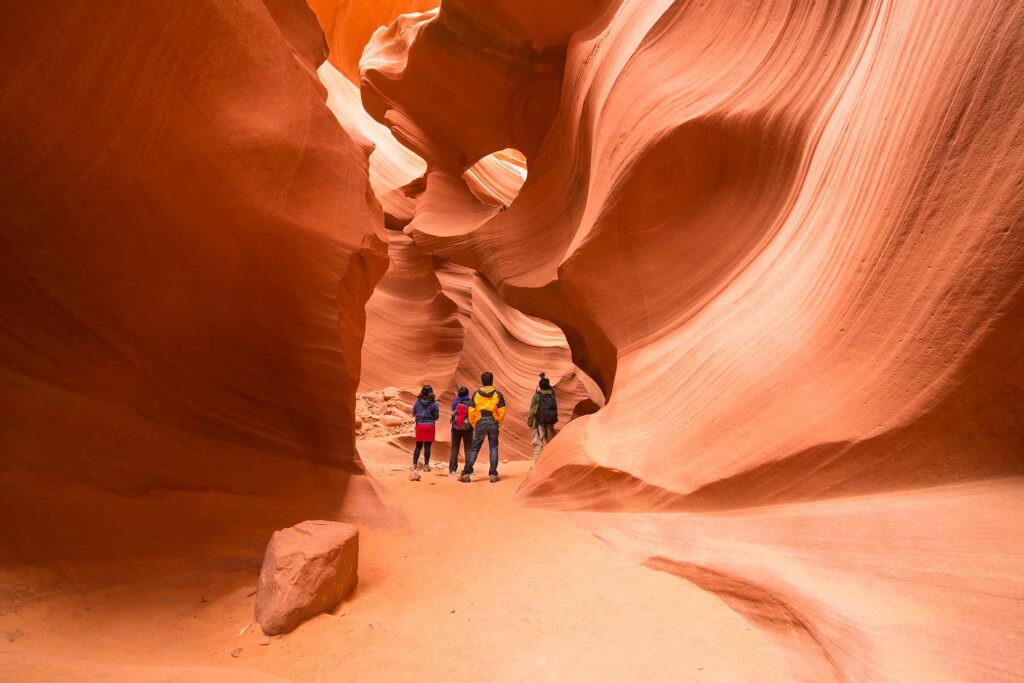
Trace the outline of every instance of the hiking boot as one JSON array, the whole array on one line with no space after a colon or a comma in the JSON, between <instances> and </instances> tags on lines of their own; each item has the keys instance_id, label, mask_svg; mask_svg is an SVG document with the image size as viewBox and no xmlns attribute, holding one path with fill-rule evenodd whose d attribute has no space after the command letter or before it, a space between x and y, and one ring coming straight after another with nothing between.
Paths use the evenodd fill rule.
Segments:
<instances>
[{"instance_id":1,"label":"hiking boot","mask_svg":"<svg viewBox=\"0 0 1024 683\"><path fill-rule=\"evenodd\" d=\"M424 465L424 470L425 472L429 472L431 471L431 467L429 463L428 463Z\"/></svg>"},{"instance_id":2,"label":"hiking boot","mask_svg":"<svg viewBox=\"0 0 1024 683\"><path fill-rule=\"evenodd\" d=\"M469 483L472 481L470 475L468 474L462 474L458 479L460 482Z\"/></svg>"},{"instance_id":3,"label":"hiking boot","mask_svg":"<svg viewBox=\"0 0 1024 683\"><path fill-rule=\"evenodd\" d=\"M496 474L491 474L489 478L490 483L496 483L500 481L500 476Z\"/></svg>"}]
</instances>

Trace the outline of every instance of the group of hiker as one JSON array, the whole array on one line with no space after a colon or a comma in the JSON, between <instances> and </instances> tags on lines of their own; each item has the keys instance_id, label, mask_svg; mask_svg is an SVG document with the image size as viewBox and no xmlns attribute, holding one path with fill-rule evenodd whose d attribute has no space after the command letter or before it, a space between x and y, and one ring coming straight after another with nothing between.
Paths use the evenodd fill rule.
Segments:
<instances>
[{"instance_id":1,"label":"group of hiker","mask_svg":"<svg viewBox=\"0 0 1024 683\"><path fill-rule=\"evenodd\" d=\"M464 452L464 465L458 481L470 483L479 452L486 439L489 450L489 480L492 484L501 480L498 472L499 454L499 434L506 415L506 403L503 394L495 386L492 372L483 372L480 378L481 386L471 395L467 387L459 387L451 405L451 452L449 462L449 476L458 473L458 460L460 449ZM555 435L555 426L558 421L558 409L554 391L549 379L542 372L531 403L527 421L533 431L534 463L538 460L544 447ZM439 405L431 385L424 385L411 411L415 420L415 448L413 452L412 471L418 470L421 453L424 471L430 471L431 448L436 436L435 424L439 419Z\"/></svg>"}]
</instances>

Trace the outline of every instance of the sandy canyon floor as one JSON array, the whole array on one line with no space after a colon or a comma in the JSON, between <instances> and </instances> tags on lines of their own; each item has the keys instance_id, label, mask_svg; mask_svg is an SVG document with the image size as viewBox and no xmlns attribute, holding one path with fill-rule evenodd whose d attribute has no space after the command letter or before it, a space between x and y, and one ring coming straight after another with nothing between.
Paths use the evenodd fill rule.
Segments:
<instances>
[{"instance_id":1,"label":"sandy canyon floor","mask_svg":"<svg viewBox=\"0 0 1024 683\"><path fill-rule=\"evenodd\" d=\"M766 681L791 679L784 653L765 634L712 595L676 577L642 568L602 543L566 514L521 507L513 494L529 470L528 462L503 463L503 481L493 486L484 478L467 485L434 471L418 482L408 482L406 452L384 442L364 442L360 450L385 502L400 512L394 527L362 529L359 587L334 613L317 617L286 636L266 639L252 622L256 568L216 567L155 585L130 585L93 593L62 595L0 617L0 666L6 680L261 681L411 681L436 680L547 681Z\"/></svg>"}]
</instances>

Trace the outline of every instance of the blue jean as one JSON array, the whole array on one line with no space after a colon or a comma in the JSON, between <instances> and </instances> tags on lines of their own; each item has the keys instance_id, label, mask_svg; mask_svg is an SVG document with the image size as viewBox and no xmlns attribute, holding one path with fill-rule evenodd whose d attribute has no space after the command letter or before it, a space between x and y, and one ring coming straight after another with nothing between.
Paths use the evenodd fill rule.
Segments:
<instances>
[{"instance_id":1,"label":"blue jean","mask_svg":"<svg viewBox=\"0 0 1024 683\"><path fill-rule=\"evenodd\" d=\"M473 474L476 460L485 438L488 440L490 461L489 475L497 475L498 471L499 425L491 418L481 418L477 423L473 435L471 446L467 454L463 474Z\"/></svg>"}]
</instances>

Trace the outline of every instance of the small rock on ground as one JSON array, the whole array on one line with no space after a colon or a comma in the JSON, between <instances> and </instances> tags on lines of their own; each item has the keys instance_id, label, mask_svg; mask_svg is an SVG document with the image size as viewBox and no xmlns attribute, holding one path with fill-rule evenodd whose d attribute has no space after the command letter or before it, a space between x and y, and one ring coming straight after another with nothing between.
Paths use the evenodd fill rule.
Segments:
<instances>
[{"instance_id":1,"label":"small rock on ground","mask_svg":"<svg viewBox=\"0 0 1024 683\"><path fill-rule=\"evenodd\" d=\"M357 579L358 551L358 529L352 525L328 521L305 521L295 526L275 532L267 547L259 578L255 609L256 620L267 635L275 635L292 631L303 621L335 607L354 589Z\"/></svg>"}]
</instances>

